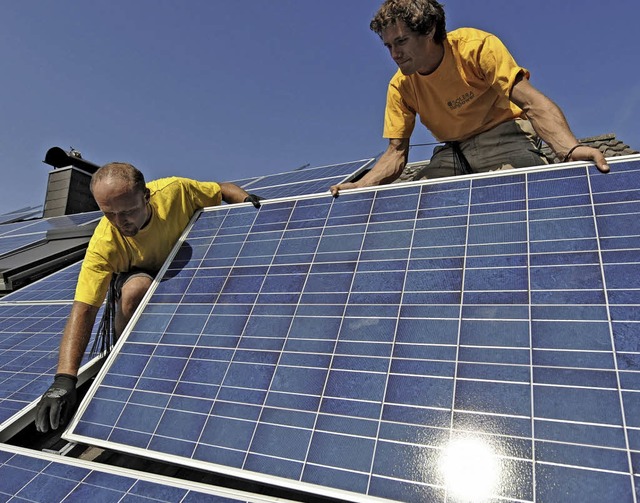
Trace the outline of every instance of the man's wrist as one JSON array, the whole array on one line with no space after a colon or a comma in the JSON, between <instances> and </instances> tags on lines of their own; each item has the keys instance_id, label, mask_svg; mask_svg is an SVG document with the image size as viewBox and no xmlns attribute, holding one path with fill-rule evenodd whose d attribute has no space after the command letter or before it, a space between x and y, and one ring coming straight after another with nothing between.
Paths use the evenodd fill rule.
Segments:
<instances>
[{"instance_id":1,"label":"man's wrist","mask_svg":"<svg viewBox=\"0 0 640 503\"><path fill-rule=\"evenodd\" d=\"M577 144L570 148L567 152L563 157L563 162L568 162L576 149L584 145L580 143L577 143Z\"/></svg>"},{"instance_id":2,"label":"man's wrist","mask_svg":"<svg viewBox=\"0 0 640 503\"><path fill-rule=\"evenodd\" d=\"M248 193L246 197L244 198L243 202L247 203L248 202L252 203L255 208L259 208L261 206L260 201L264 199L263 198L255 194Z\"/></svg>"},{"instance_id":3,"label":"man's wrist","mask_svg":"<svg viewBox=\"0 0 640 503\"><path fill-rule=\"evenodd\" d=\"M65 379L72 381L74 385L78 383L78 377L74 375L65 373L56 373L54 377L54 381L60 379L58 378Z\"/></svg>"}]
</instances>

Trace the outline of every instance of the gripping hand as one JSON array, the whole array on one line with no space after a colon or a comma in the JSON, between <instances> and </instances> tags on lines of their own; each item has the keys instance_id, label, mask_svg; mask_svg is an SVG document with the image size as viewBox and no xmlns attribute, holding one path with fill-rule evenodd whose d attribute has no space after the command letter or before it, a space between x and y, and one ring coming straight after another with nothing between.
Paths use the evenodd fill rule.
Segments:
<instances>
[{"instance_id":1,"label":"gripping hand","mask_svg":"<svg viewBox=\"0 0 640 503\"><path fill-rule=\"evenodd\" d=\"M263 198L257 195L253 194L248 194L248 195L244 200L243 202L251 202L255 208L260 208L261 205L260 202Z\"/></svg>"},{"instance_id":2,"label":"gripping hand","mask_svg":"<svg viewBox=\"0 0 640 503\"><path fill-rule=\"evenodd\" d=\"M45 392L37 406L35 422L36 429L40 432L46 432L50 429L55 430L60 426L65 424L71 415L77 400L77 393L76 389L77 377L66 374L56 374L54 381L50 388Z\"/></svg>"}]
</instances>

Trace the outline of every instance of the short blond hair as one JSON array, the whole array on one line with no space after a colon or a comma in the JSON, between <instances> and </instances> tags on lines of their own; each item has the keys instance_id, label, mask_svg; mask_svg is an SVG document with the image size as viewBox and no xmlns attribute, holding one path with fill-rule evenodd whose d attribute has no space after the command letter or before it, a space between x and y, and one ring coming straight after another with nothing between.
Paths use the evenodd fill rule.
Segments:
<instances>
[{"instance_id":1,"label":"short blond hair","mask_svg":"<svg viewBox=\"0 0 640 503\"><path fill-rule=\"evenodd\" d=\"M111 162L98 169L92 176L90 185L90 189L92 193L96 184L106 179L114 178L115 179L121 180L130 185L133 190L144 193L146 189L146 183L143 173L129 163L117 162Z\"/></svg>"}]
</instances>

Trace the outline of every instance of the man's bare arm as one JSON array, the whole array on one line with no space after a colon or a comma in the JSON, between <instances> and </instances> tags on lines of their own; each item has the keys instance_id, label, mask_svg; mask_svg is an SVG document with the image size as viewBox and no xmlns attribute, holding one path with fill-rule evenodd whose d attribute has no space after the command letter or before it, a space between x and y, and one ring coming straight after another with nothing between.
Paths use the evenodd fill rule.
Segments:
<instances>
[{"instance_id":1,"label":"man's bare arm","mask_svg":"<svg viewBox=\"0 0 640 503\"><path fill-rule=\"evenodd\" d=\"M511 92L511 100L523 110L540 138L546 142L562 160L570 153L568 160L581 160L593 162L601 172L605 173L609 171L609 167L603 154L597 149L586 146L580 146L572 150L579 142L571 131L567 121L561 109L551 100L539 91L525 78L521 76L514 85Z\"/></svg>"},{"instance_id":2,"label":"man's bare arm","mask_svg":"<svg viewBox=\"0 0 640 503\"><path fill-rule=\"evenodd\" d=\"M380 185L390 183L399 177L407 163L409 147L409 138L404 139L390 139L387 149L368 173L356 182L349 182L335 185L330 187L331 194L336 197L341 190Z\"/></svg>"},{"instance_id":3,"label":"man's bare arm","mask_svg":"<svg viewBox=\"0 0 640 503\"><path fill-rule=\"evenodd\" d=\"M231 204L236 203L240 203L244 202L249 195L248 193L238 186L232 183L227 182L219 183L222 193L222 198L224 202Z\"/></svg>"},{"instance_id":4,"label":"man's bare arm","mask_svg":"<svg viewBox=\"0 0 640 503\"><path fill-rule=\"evenodd\" d=\"M99 308L79 301L74 301L73 306L65 327L60 345L57 373L76 376L83 356L89 341Z\"/></svg>"},{"instance_id":5,"label":"man's bare arm","mask_svg":"<svg viewBox=\"0 0 640 503\"><path fill-rule=\"evenodd\" d=\"M59 426L64 425L73 413L77 402L77 396L76 385L78 380L77 375L81 361L87 346L99 308L80 302L74 301L70 314L65 327L60 345L58 367L53 383L40 399L36 408L34 421L37 431L46 432L51 429L56 430Z\"/></svg>"}]
</instances>

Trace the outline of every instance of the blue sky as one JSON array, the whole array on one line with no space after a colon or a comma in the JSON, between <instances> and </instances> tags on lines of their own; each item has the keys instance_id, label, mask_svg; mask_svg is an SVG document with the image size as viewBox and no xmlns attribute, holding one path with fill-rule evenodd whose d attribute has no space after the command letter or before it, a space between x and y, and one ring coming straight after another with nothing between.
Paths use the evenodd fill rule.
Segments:
<instances>
[{"instance_id":1,"label":"blue sky","mask_svg":"<svg viewBox=\"0 0 640 503\"><path fill-rule=\"evenodd\" d=\"M43 202L49 167L41 162L51 146L79 149L85 158L97 164L118 160L134 163L149 179L173 175L220 181L291 170L308 163L317 166L376 156L387 146L381 135L386 86L396 68L376 35L367 26L382 0L95 0L89 1L0 0L0 58L1 64L0 127L0 213ZM445 4L448 29L471 25L500 35L518 62L532 72L531 82L562 107L577 137L613 133L636 149L640 149L640 130L635 123L640 111L640 69L637 38L640 3L634 0L595 1L448 0ZM433 142L428 132L418 124L411 143ZM411 160L429 158L430 147L414 147Z\"/></svg>"}]
</instances>

